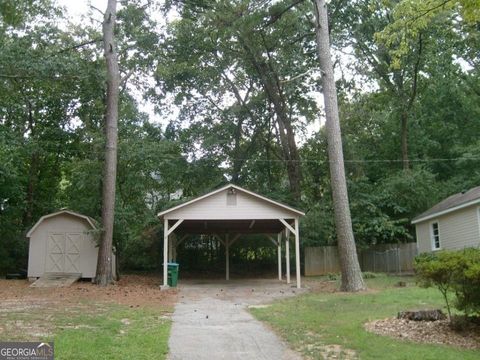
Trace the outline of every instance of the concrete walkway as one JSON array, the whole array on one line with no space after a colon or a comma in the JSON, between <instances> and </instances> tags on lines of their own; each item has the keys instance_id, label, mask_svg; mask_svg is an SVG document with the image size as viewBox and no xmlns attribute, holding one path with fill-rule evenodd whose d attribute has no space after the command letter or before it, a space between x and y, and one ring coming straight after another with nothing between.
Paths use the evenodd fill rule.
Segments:
<instances>
[{"instance_id":1,"label":"concrete walkway","mask_svg":"<svg viewBox=\"0 0 480 360\"><path fill-rule=\"evenodd\" d=\"M218 282L202 283L196 282L184 283L180 288L180 300L175 309L171 334L169 341L170 354L168 359L175 360L257 359L288 360L302 359L298 354L289 349L284 342L262 323L258 321L247 311L247 307L269 302L276 298L293 296L305 290L298 290L284 284L270 280L258 280L238 281L232 280L228 282Z\"/></svg>"}]
</instances>

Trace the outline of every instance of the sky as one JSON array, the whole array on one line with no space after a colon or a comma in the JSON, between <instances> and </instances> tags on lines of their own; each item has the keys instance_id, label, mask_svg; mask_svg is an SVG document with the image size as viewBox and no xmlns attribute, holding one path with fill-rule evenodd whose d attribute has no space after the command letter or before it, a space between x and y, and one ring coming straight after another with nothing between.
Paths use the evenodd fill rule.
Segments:
<instances>
[{"instance_id":1,"label":"sky","mask_svg":"<svg viewBox=\"0 0 480 360\"><path fill-rule=\"evenodd\" d=\"M99 11L95 10L94 8L98 9L103 12L107 6L107 0L56 0L59 5L65 7L72 23L81 23L84 17L90 17L101 22L102 20L102 16ZM150 102L143 99L141 94L134 88L130 87L132 93L135 97L139 105L140 110L148 114L151 122L160 123L164 129L170 120L169 118L164 118L154 112L154 105ZM102 26L99 22L99 28Z\"/></svg>"},{"instance_id":2,"label":"sky","mask_svg":"<svg viewBox=\"0 0 480 360\"><path fill-rule=\"evenodd\" d=\"M96 20L101 21L102 19L100 12L92 8L92 6L102 11L106 10L107 0L57 0L58 4L66 8L70 18L73 23L81 23L84 16L91 16ZM143 100L141 94L136 90L131 88L132 91L139 105L140 110L148 114L151 122L160 123L164 127L167 125L171 118L163 117L155 113L153 104L147 101ZM307 125L305 137L298 134L297 140L301 144L318 131L320 127L324 122L324 118L320 118L314 122L315 123ZM323 96L319 93L315 98L319 104L323 105ZM176 110L173 114L178 113ZM319 108L323 108L323 106L319 106Z\"/></svg>"},{"instance_id":3,"label":"sky","mask_svg":"<svg viewBox=\"0 0 480 360\"><path fill-rule=\"evenodd\" d=\"M60 5L66 7L69 14L72 18L76 19L80 19L82 15L86 15L90 9L90 4L97 8L101 10L105 10L107 4L106 0L56 0ZM100 17L100 14L97 15Z\"/></svg>"}]
</instances>

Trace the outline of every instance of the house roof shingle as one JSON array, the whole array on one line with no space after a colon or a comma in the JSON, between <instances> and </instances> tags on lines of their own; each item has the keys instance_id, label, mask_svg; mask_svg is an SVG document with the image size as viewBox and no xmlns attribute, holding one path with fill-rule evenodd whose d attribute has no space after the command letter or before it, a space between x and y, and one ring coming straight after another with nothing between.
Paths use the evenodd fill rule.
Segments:
<instances>
[{"instance_id":1,"label":"house roof shingle","mask_svg":"<svg viewBox=\"0 0 480 360\"><path fill-rule=\"evenodd\" d=\"M480 202L480 186L470 189L470 190L452 195L449 197L438 203L431 208L416 217L412 221L412 223L417 223L423 220L426 220L437 214L445 212L452 211L459 206L466 205L477 200Z\"/></svg>"}]
</instances>

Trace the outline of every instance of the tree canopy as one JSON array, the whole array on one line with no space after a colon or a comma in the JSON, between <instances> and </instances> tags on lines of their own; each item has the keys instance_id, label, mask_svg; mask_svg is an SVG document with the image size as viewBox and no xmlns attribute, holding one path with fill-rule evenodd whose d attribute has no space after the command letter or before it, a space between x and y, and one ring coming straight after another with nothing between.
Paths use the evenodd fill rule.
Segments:
<instances>
[{"instance_id":1,"label":"tree canopy","mask_svg":"<svg viewBox=\"0 0 480 360\"><path fill-rule=\"evenodd\" d=\"M160 264L158 253L162 229L156 215L160 210L231 181L307 211L301 224L302 246L336 244L336 239L323 104L321 73L316 56L314 1L300 0L234 0L170 1L121 0L118 7L116 30L120 78L117 196L115 205L114 242L122 269L156 269ZM421 1L339 0L329 2L329 22L352 223L357 246L412 241L415 235L409 220L447 195L480 185L480 66L479 2L475 0L449 1L437 0ZM100 220L105 136L106 73L103 57L101 25L92 14L80 24L53 0L8 0L0 2L0 229L0 272L10 271L25 266L27 246L24 233L44 214L67 207ZM273 249L262 243L241 256L275 260ZM145 100L153 110L145 111Z\"/></svg>"}]
</instances>

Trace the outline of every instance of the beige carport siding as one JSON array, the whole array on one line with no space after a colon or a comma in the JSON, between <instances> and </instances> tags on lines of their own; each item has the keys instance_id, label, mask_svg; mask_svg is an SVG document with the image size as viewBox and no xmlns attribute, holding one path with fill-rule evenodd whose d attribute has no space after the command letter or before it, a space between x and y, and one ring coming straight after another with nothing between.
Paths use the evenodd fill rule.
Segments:
<instances>
[{"instance_id":1,"label":"beige carport siding","mask_svg":"<svg viewBox=\"0 0 480 360\"><path fill-rule=\"evenodd\" d=\"M285 242L286 272L287 283L290 283L290 235L294 235L295 247L295 270L297 288L301 288L300 271L299 218L305 213L235 185L231 184L207 194L162 212L157 215L164 220L164 241L163 282L165 289L167 286L167 262L176 260L176 248L190 234L207 234L215 236L225 247L226 259L226 281L230 278L229 259L229 249L243 234L265 234L274 244L277 248L278 256L278 278L282 281L282 242Z\"/></svg>"}]
</instances>

